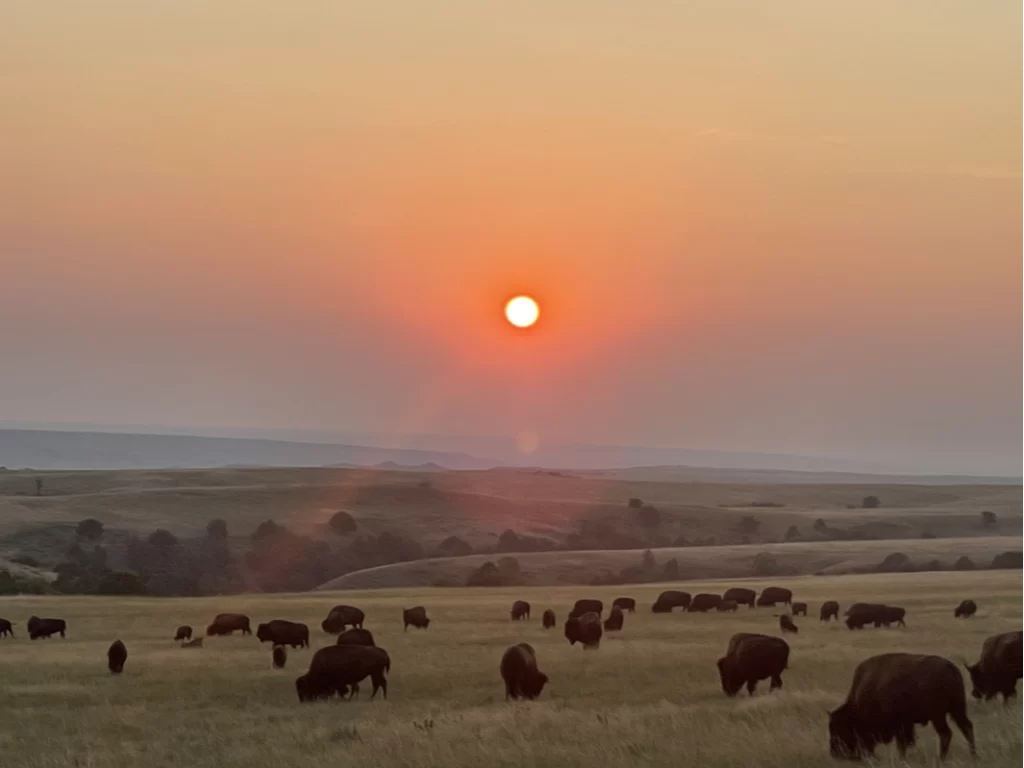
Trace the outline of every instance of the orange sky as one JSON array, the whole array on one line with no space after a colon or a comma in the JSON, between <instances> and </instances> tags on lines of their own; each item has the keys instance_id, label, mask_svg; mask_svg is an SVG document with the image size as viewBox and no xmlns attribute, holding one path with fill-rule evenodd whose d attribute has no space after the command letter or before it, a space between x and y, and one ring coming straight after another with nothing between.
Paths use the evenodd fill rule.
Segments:
<instances>
[{"instance_id":1,"label":"orange sky","mask_svg":"<svg viewBox=\"0 0 1024 768\"><path fill-rule=\"evenodd\" d=\"M14 0L0 27L0 254L4 293L0 355L21 362L0 379L0 419L511 434L530 428L551 439L893 457L929 462L1020 463L1021 7L1004 2L795 2L613 3L549 0L498 7L478 2L187 1L54 4ZM501 304L515 292L533 292L544 304L544 320L531 334L513 333L500 319Z\"/></svg>"}]
</instances>

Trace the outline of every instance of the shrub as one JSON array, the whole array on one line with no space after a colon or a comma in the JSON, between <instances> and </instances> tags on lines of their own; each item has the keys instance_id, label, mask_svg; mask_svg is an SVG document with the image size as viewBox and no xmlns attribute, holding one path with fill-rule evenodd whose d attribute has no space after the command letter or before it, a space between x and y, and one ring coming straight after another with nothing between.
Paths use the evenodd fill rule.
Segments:
<instances>
[{"instance_id":1,"label":"shrub","mask_svg":"<svg viewBox=\"0 0 1024 768\"><path fill-rule=\"evenodd\" d=\"M628 500L628 507L634 509L641 509L644 505L642 499L634 497Z\"/></svg>"},{"instance_id":2,"label":"shrub","mask_svg":"<svg viewBox=\"0 0 1024 768\"><path fill-rule=\"evenodd\" d=\"M90 541L100 538L104 532L104 525L99 521L93 518L89 518L79 522L76 527L76 534L79 538Z\"/></svg>"},{"instance_id":3,"label":"shrub","mask_svg":"<svg viewBox=\"0 0 1024 768\"><path fill-rule=\"evenodd\" d=\"M653 553L650 549L644 551L642 558L642 568L645 570L653 570L656 566L656 559Z\"/></svg>"},{"instance_id":4,"label":"shrub","mask_svg":"<svg viewBox=\"0 0 1024 768\"><path fill-rule=\"evenodd\" d=\"M165 529L158 529L149 536L147 540L150 545L156 549L164 551L170 550L178 546L179 542L176 536Z\"/></svg>"},{"instance_id":5,"label":"shrub","mask_svg":"<svg viewBox=\"0 0 1024 768\"><path fill-rule=\"evenodd\" d=\"M793 541L801 539L801 534L797 526L793 525L786 530L785 536L785 541Z\"/></svg>"},{"instance_id":6,"label":"shrub","mask_svg":"<svg viewBox=\"0 0 1024 768\"><path fill-rule=\"evenodd\" d=\"M780 569L776 558L771 553L763 552L756 555L753 560L753 574L759 576L769 576L778 574Z\"/></svg>"},{"instance_id":7,"label":"shrub","mask_svg":"<svg viewBox=\"0 0 1024 768\"><path fill-rule=\"evenodd\" d=\"M112 595L141 595L146 594L146 587L136 574L125 572L111 572L104 575L100 580L96 589L97 594Z\"/></svg>"},{"instance_id":8,"label":"shrub","mask_svg":"<svg viewBox=\"0 0 1024 768\"><path fill-rule=\"evenodd\" d=\"M664 565L662 569L662 575L665 580L678 580L680 577L680 570L678 560L675 558L670 558Z\"/></svg>"},{"instance_id":9,"label":"shrub","mask_svg":"<svg viewBox=\"0 0 1024 768\"><path fill-rule=\"evenodd\" d=\"M913 571L913 565L911 560L905 553L896 552L886 556L876 569L879 572L909 572Z\"/></svg>"},{"instance_id":10,"label":"shrub","mask_svg":"<svg viewBox=\"0 0 1024 768\"><path fill-rule=\"evenodd\" d=\"M996 556L992 561L991 568L996 569L1021 569L1024 565L1024 555L1019 551L1007 551Z\"/></svg>"},{"instance_id":11,"label":"shrub","mask_svg":"<svg viewBox=\"0 0 1024 768\"><path fill-rule=\"evenodd\" d=\"M976 570L977 566L968 556L962 556L957 559L953 566L953 570L960 571L967 571Z\"/></svg>"},{"instance_id":12,"label":"shrub","mask_svg":"<svg viewBox=\"0 0 1024 768\"><path fill-rule=\"evenodd\" d=\"M446 538L437 546L440 552L448 556L462 556L471 554L473 550L470 544L459 537L454 535Z\"/></svg>"},{"instance_id":13,"label":"shrub","mask_svg":"<svg viewBox=\"0 0 1024 768\"><path fill-rule=\"evenodd\" d=\"M739 533L749 535L756 535L759 531L761 522L756 517L752 516L745 516L736 524L736 529Z\"/></svg>"},{"instance_id":14,"label":"shrub","mask_svg":"<svg viewBox=\"0 0 1024 768\"><path fill-rule=\"evenodd\" d=\"M982 524L988 527L993 526L997 524L997 518L996 514L990 511L982 511L981 516Z\"/></svg>"},{"instance_id":15,"label":"shrub","mask_svg":"<svg viewBox=\"0 0 1024 768\"><path fill-rule=\"evenodd\" d=\"M343 535L357 531L357 524L352 515L345 511L341 510L331 516L328 524L331 531L336 534Z\"/></svg>"},{"instance_id":16,"label":"shrub","mask_svg":"<svg viewBox=\"0 0 1024 768\"><path fill-rule=\"evenodd\" d=\"M865 509L875 509L881 507L881 502L878 496L870 495L863 498L860 506Z\"/></svg>"},{"instance_id":17,"label":"shrub","mask_svg":"<svg viewBox=\"0 0 1024 768\"><path fill-rule=\"evenodd\" d=\"M279 525L272 520L267 520L258 525L249 538L254 542L258 542L262 540L271 539L286 531L284 527Z\"/></svg>"},{"instance_id":18,"label":"shrub","mask_svg":"<svg viewBox=\"0 0 1024 768\"><path fill-rule=\"evenodd\" d=\"M817 518L813 524L813 528L816 532L823 533L828 530L828 526L822 518Z\"/></svg>"},{"instance_id":19,"label":"shrub","mask_svg":"<svg viewBox=\"0 0 1024 768\"><path fill-rule=\"evenodd\" d=\"M520 541L519 537L513 529L506 529L499 537L496 546L496 551L501 552L513 552L520 551Z\"/></svg>"}]
</instances>

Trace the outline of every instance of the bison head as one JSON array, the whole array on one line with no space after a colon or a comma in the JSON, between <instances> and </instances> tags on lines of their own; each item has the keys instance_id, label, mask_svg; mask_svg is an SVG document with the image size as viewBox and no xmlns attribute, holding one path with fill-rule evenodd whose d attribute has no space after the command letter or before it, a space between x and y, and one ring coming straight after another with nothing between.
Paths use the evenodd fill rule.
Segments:
<instances>
[{"instance_id":1,"label":"bison head","mask_svg":"<svg viewBox=\"0 0 1024 768\"><path fill-rule=\"evenodd\" d=\"M267 624L259 624L257 630L256 635L259 641L263 642L270 639Z\"/></svg>"},{"instance_id":2,"label":"bison head","mask_svg":"<svg viewBox=\"0 0 1024 768\"><path fill-rule=\"evenodd\" d=\"M845 704L839 708L830 713L829 718L830 753L834 758L856 760L860 758L860 746L854 721Z\"/></svg>"},{"instance_id":3,"label":"bison head","mask_svg":"<svg viewBox=\"0 0 1024 768\"><path fill-rule=\"evenodd\" d=\"M972 696L976 699L991 698L996 694L989 690L988 681L979 661L979 664L971 665L964 663L965 668L968 670L972 684Z\"/></svg>"},{"instance_id":4,"label":"bison head","mask_svg":"<svg viewBox=\"0 0 1024 768\"><path fill-rule=\"evenodd\" d=\"M721 657L717 663L723 692L730 697L735 696L741 689L744 681L735 668L735 663L730 657Z\"/></svg>"},{"instance_id":5,"label":"bison head","mask_svg":"<svg viewBox=\"0 0 1024 768\"><path fill-rule=\"evenodd\" d=\"M315 693L315 689L309 675L305 674L297 678L295 682L296 689L298 696L300 702L308 702L313 701L317 698Z\"/></svg>"},{"instance_id":6,"label":"bison head","mask_svg":"<svg viewBox=\"0 0 1024 768\"><path fill-rule=\"evenodd\" d=\"M522 685L522 692L525 698L532 700L539 696L549 679L547 675L538 671L534 674L527 676Z\"/></svg>"},{"instance_id":7,"label":"bison head","mask_svg":"<svg viewBox=\"0 0 1024 768\"><path fill-rule=\"evenodd\" d=\"M572 645L581 640L580 633L580 627L578 619L574 618L566 620L564 627L564 634L566 638L570 643Z\"/></svg>"}]
</instances>

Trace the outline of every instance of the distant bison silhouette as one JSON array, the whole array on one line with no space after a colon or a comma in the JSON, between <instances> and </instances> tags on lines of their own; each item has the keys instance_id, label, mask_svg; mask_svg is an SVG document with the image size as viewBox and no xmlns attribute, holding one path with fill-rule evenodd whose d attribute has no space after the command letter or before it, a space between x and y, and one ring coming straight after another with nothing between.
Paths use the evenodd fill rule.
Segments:
<instances>
[{"instance_id":1,"label":"distant bison silhouette","mask_svg":"<svg viewBox=\"0 0 1024 768\"><path fill-rule=\"evenodd\" d=\"M390 657L382 648L354 645L335 645L319 649L313 656L307 673L296 679L295 685L300 702L310 702L322 699L327 699L336 694L343 697L355 689L359 682L367 677L371 678L373 685L372 700L378 689L382 690L384 698L388 698L386 673L390 671Z\"/></svg>"},{"instance_id":2,"label":"distant bison silhouette","mask_svg":"<svg viewBox=\"0 0 1024 768\"><path fill-rule=\"evenodd\" d=\"M834 757L852 759L873 755L876 745L888 743L895 739L901 758L915 742L915 724L931 722L939 735L941 759L947 756L952 736L946 717L951 716L970 746L971 754L975 753L973 726L967 716L965 695L962 675L953 663L939 656L899 653L876 655L860 663L855 671L851 688L845 702L829 715L830 751Z\"/></svg>"},{"instance_id":3,"label":"distant bison silhouette","mask_svg":"<svg viewBox=\"0 0 1024 768\"><path fill-rule=\"evenodd\" d=\"M662 591L652 606L652 612L657 613L669 613L676 608L682 608L685 612L691 603L692 598L689 592L673 590Z\"/></svg>"},{"instance_id":4,"label":"distant bison silhouette","mask_svg":"<svg viewBox=\"0 0 1024 768\"><path fill-rule=\"evenodd\" d=\"M362 628L365 618L364 612L358 608L348 605L336 605L329 613L326 619L321 622L321 626L324 632L331 634L338 634L343 631L348 626Z\"/></svg>"},{"instance_id":5,"label":"distant bison silhouette","mask_svg":"<svg viewBox=\"0 0 1024 768\"><path fill-rule=\"evenodd\" d=\"M781 673L787 668L790 649L787 643L781 638L752 633L739 633L732 636L725 655L717 661L723 691L730 697L735 696L745 684L749 695L753 695L760 680L771 678L770 691L782 687Z\"/></svg>"},{"instance_id":6,"label":"distant bison silhouette","mask_svg":"<svg viewBox=\"0 0 1024 768\"><path fill-rule=\"evenodd\" d=\"M603 612L603 601L595 599L578 599L575 603L569 615L569 618L576 618L588 613L596 613L600 617Z\"/></svg>"},{"instance_id":7,"label":"distant bison silhouette","mask_svg":"<svg viewBox=\"0 0 1024 768\"><path fill-rule=\"evenodd\" d=\"M635 612L636 602L634 598L630 597L619 597L614 599L612 604L613 608L617 607L626 612Z\"/></svg>"},{"instance_id":8,"label":"distant bison silhouette","mask_svg":"<svg viewBox=\"0 0 1024 768\"><path fill-rule=\"evenodd\" d=\"M807 614L808 607L806 602L793 602L791 606L791 612L794 617L799 615L806 616Z\"/></svg>"},{"instance_id":9,"label":"distant bison silhouette","mask_svg":"<svg viewBox=\"0 0 1024 768\"><path fill-rule=\"evenodd\" d=\"M722 602L721 596L715 594L705 593L701 593L694 596L687 609L688 612L706 612L715 608Z\"/></svg>"},{"instance_id":10,"label":"distant bison silhouette","mask_svg":"<svg viewBox=\"0 0 1024 768\"><path fill-rule=\"evenodd\" d=\"M780 628L783 633L789 632L794 634L799 632L798 628L792 620L790 616L786 614L784 614L779 617L779 624Z\"/></svg>"},{"instance_id":11,"label":"distant bison silhouette","mask_svg":"<svg viewBox=\"0 0 1024 768\"><path fill-rule=\"evenodd\" d=\"M624 621L624 615L622 610L618 606L613 606L608 617L604 622L604 631L619 631L622 629Z\"/></svg>"},{"instance_id":12,"label":"distant bison silhouette","mask_svg":"<svg viewBox=\"0 0 1024 768\"><path fill-rule=\"evenodd\" d=\"M5 637L7 636L14 637L13 624L10 620L0 618L0 637Z\"/></svg>"},{"instance_id":13,"label":"distant bison silhouette","mask_svg":"<svg viewBox=\"0 0 1024 768\"><path fill-rule=\"evenodd\" d=\"M989 700L1002 693L1004 705L1016 694L1016 681L1022 677L1022 631L1016 631L988 637L984 643L980 660L974 665L965 665L970 675L973 687L972 695L977 699Z\"/></svg>"},{"instance_id":14,"label":"distant bison silhouette","mask_svg":"<svg viewBox=\"0 0 1024 768\"><path fill-rule=\"evenodd\" d=\"M968 599L961 602L956 608L954 612L954 618L969 618L974 616L977 611L977 604L972 600Z\"/></svg>"},{"instance_id":15,"label":"distant bison silhouette","mask_svg":"<svg viewBox=\"0 0 1024 768\"><path fill-rule=\"evenodd\" d=\"M193 634L193 628L188 625L182 625L177 628L174 639L176 641L188 640L192 638Z\"/></svg>"},{"instance_id":16,"label":"distant bison silhouette","mask_svg":"<svg viewBox=\"0 0 1024 768\"><path fill-rule=\"evenodd\" d=\"M126 647L121 640L115 640L108 649L107 653L108 665L109 671L113 674L118 674L122 673L128 654Z\"/></svg>"},{"instance_id":17,"label":"distant bison silhouette","mask_svg":"<svg viewBox=\"0 0 1024 768\"><path fill-rule=\"evenodd\" d=\"M821 607L819 617L821 621L828 621L834 617L838 622L839 616L839 602L832 600L823 603Z\"/></svg>"},{"instance_id":18,"label":"distant bison silhouette","mask_svg":"<svg viewBox=\"0 0 1024 768\"><path fill-rule=\"evenodd\" d=\"M538 670L535 651L531 645L523 643L508 648L503 655L500 664L500 673L505 684L506 700L510 698L514 700L523 699L532 700L539 696L544 686L548 681L548 677Z\"/></svg>"},{"instance_id":19,"label":"distant bison silhouette","mask_svg":"<svg viewBox=\"0 0 1024 768\"><path fill-rule=\"evenodd\" d=\"M603 632L601 624L600 615L595 612L590 612L578 617L571 617L564 624L564 634L571 646L578 642L586 648L595 648L599 647Z\"/></svg>"},{"instance_id":20,"label":"distant bison silhouette","mask_svg":"<svg viewBox=\"0 0 1024 768\"><path fill-rule=\"evenodd\" d=\"M404 632L410 626L421 629L428 629L431 620L427 617L425 608L421 606L417 606L409 609L403 609L403 614Z\"/></svg>"},{"instance_id":21,"label":"distant bison silhouette","mask_svg":"<svg viewBox=\"0 0 1024 768\"><path fill-rule=\"evenodd\" d=\"M63 639L66 635L67 624L64 619L41 618L34 615L27 621L27 629L31 640L41 639L47 639L55 634L59 634Z\"/></svg>"},{"instance_id":22,"label":"distant bison silhouette","mask_svg":"<svg viewBox=\"0 0 1024 768\"><path fill-rule=\"evenodd\" d=\"M789 605L792 601L792 591L786 588L776 587L768 587L762 591L756 602L757 607L772 607L779 603Z\"/></svg>"},{"instance_id":23,"label":"distant bison silhouette","mask_svg":"<svg viewBox=\"0 0 1024 768\"><path fill-rule=\"evenodd\" d=\"M722 599L716 607L717 612L736 612L738 605L735 600L728 600Z\"/></svg>"},{"instance_id":24,"label":"distant bison silhouette","mask_svg":"<svg viewBox=\"0 0 1024 768\"><path fill-rule=\"evenodd\" d=\"M739 605L746 605L750 608L754 607L757 594L755 590L747 588L734 587L727 590L723 595L723 600L729 600L734 601Z\"/></svg>"},{"instance_id":25,"label":"distant bison silhouette","mask_svg":"<svg viewBox=\"0 0 1024 768\"><path fill-rule=\"evenodd\" d=\"M309 647L309 630L307 624L278 619L258 625L256 635L260 642L270 642L274 645L289 646L293 648Z\"/></svg>"},{"instance_id":26,"label":"distant bison silhouette","mask_svg":"<svg viewBox=\"0 0 1024 768\"><path fill-rule=\"evenodd\" d=\"M251 635L250 621L249 617L243 614L227 613L223 613L216 616L211 624L206 628L206 635L213 636L231 635L236 631L241 631L243 635Z\"/></svg>"},{"instance_id":27,"label":"distant bison silhouette","mask_svg":"<svg viewBox=\"0 0 1024 768\"><path fill-rule=\"evenodd\" d=\"M281 669L285 668L287 661L287 648L283 645L274 645L272 649L272 664L275 669Z\"/></svg>"},{"instance_id":28,"label":"distant bison silhouette","mask_svg":"<svg viewBox=\"0 0 1024 768\"><path fill-rule=\"evenodd\" d=\"M520 600L516 600L513 604L510 614L512 620L528 620L530 617L530 604L526 601Z\"/></svg>"},{"instance_id":29,"label":"distant bison silhouette","mask_svg":"<svg viewBox=\"0 0 1024 768\"><path fill-rule=\"evenodd\" d=\"M553 610L547 608L542 615L542 625L544 629L554 628L556 625L556 616Z\"/></svg>"},{"instance_id":30,"label":"distant bison silhouette","mask_svg":"<svg viewBox=\"0 0 1024 768\"><path fill-rule=\"evenodd\" d=\"M340 633L335 644L340 645L352 645L375 646L374 638L372 634L369 630L358 628L352 628Z\"/></svg>"}]
</instances>

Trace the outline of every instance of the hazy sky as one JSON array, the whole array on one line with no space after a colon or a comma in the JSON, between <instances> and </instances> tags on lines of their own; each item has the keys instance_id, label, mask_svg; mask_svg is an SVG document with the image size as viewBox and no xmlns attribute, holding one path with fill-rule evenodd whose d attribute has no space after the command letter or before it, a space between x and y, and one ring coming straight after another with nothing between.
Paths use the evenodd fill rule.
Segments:
<instances>
[{"instance_id":1,"label":"hazy sky","mask_svg":"<svg viewBox=\"0 0 1024 768\"><path fill-rule=\"evenodd\" d=\"M922 465L1019 472L1021 444L1021 3L995 0L609 2L590 0L380 2L376 0L98 0L73 4L7 0L0 32L0 419L513 435L527 430L547 439L900 459ZM503 300L521 290L542 301L542 322L530 332L514 332L500 319Z\"/></svg>"}]
</instances>

